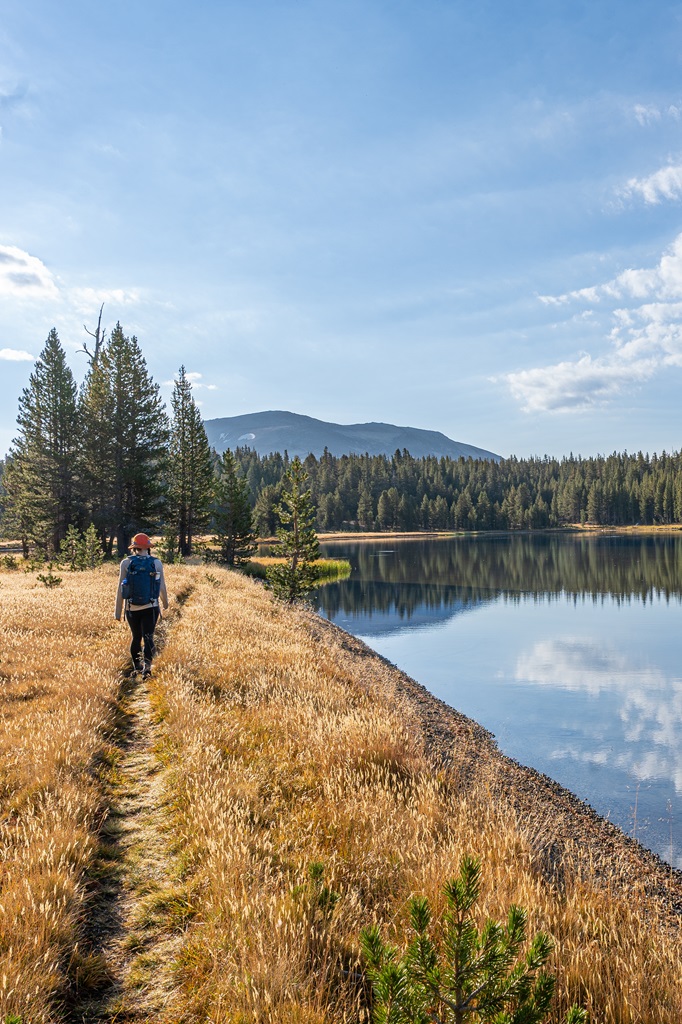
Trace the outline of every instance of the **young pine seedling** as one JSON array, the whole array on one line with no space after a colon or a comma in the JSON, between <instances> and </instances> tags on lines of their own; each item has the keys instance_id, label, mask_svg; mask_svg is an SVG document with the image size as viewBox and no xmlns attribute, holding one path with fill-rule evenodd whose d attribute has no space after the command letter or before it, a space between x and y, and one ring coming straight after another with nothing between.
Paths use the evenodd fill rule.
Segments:
<instances>
[{"instance_id":1,"label":"young pine seedling","mask_svg":"<svg viewBox=\"0 0 682 1024\"><path fill-rule=\"evenodd\" d=\"M527 914L519 906L511 905L506 925L489 920L478 930L472 913L480 894L480 862L466 855L461 861L459 875L444 886L446 902L440 928L432 929L432 913L427 898L413 897L410 903L411 940L404 955L400 957L396 948L385 944L377 926L363 929L361 943L373 994L372 1017L374 1024L546 1024L551 1007L556 979L544 969L554 947L551 938L540 931L523 954L527 936ZM564 1024L587 1024L587 1012L574 1006L567 1013Z\"/></svg>"}]
</instances>

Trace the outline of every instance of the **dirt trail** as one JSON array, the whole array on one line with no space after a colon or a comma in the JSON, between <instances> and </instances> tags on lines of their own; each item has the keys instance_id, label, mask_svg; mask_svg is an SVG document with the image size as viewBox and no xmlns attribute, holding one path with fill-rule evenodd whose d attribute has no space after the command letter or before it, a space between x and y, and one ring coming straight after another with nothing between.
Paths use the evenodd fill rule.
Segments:
<instances>
[{"instance_id":1,"label":"dirt trail","mask_svg":"<svg viewBox=\"0 0 682 1024\"><path fill-rule=\"evenodd\" d=\"M182 936L176 922L182 915L182 895L176 891L169 854L167 805L165 795L166 768L155 752L161 733L154 719L147 683L135 675L122 680L117 726L102 773L108 810L100 835L100 853L89 881L92 897L85 932L85 952L79 953L74 972L79 994L66 1015L69 1024L96 1024L159 1020L174 984L169 969Z\"/></svg>"}]
</instances>

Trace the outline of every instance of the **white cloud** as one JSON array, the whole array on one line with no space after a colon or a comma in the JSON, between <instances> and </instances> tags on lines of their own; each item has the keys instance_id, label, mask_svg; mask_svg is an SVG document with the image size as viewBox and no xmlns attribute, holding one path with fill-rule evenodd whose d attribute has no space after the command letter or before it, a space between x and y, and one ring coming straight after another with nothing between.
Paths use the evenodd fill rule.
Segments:
<instances>
[{"instance_id":1,"label":"white cloud","mask_svg":"<svg viewBox=\"0 0 682 1024\"><path fill-rule=\"evenodd\" d=\"M583 300L588 302L597 303L601 300L597 287L589 287L556 296L543 295L538 297L543 304L550 305L563 305L576 300Z\"/></svg>"},{"instance_id":2,"label":"white cloud","mask_svg":"<svg viewBox=\"0 0 682 1024\"><path fill-rule=\"evenodd\" d=\"M624 363L615 358L594 360L588 355L584 355L575 362L567 361L547 366L506 374L505 379L514 398L519 401L524 411L531 413L581 411L601 404L615 397L624 390L642 382L652 375L654 368L650 361L642 360Z\"/></svg>"},{"instance_id":3,"label":"white cloud","mask_svg":"<svg viewBox=\"0 0 682 1024\"><path fill-rule=\"evenodd\" d=\"M618 192L620 198L627 200L633 198L641 198L648 204L659 204L664 200L676 200L682 196L682 164L670 164L645 177L640 178L632 177Z\"/></svg>"},{"instance_id":4,"label":"white cloud","mask_svg":"<svg viewBox=\"0 0 682 1024\"><path fill-rule=\"evenodd\" d=\"M41 260L15 246L0 245L0 297L9 299L34 301L42 299L54 300L59 297L59 292L52 274Z\"/></svg>"},{"instance_id":5,"label":"white cloud","mask_svg":"<svg viewBox=\"0 0 682 1024\"><path fill-rule=\"evenodd\" d=\"M605 283L593 285L555 296L539 296L544 305L562 307L577 304L603 308L612 321L605 337L610 346L607 353L594 357L590 354L581 354L577 359L509 373L504 377L513 395L528 413L579 411L607 403L625 391L640 385L666 367L682 367L682 234L680 234L653 268L629 268ZM575 315L583 317L595 310L587 309Z\"/></svg>"},{"instance_id":6,"label":"white cloud","mask_svg":"<svg viewBox=\"0 0 682 1024\"><path fill-rule=\"evenodd\" d=\"M0 360L11 361L34 361L35 357L26 351L7 348L2 348L0 351Z\"/></svg>"},{"instance_id":7,"label":"white cloud","mask_svg":"<svg viewBox=\"0 0 682 1024\"><path fill-rule=\"evenodd\" d=\"M630 298L641 299L653 295L660 299L682 299L682 234L680 234L663 254L657 266L650 268L634 268L626 269L614 278L604 283L590 286L554 296L548 295L539 296L539 300L546 305L561 306L577 302L581 302L594 305L613 299Z\"/></svg>"}]
</instances>

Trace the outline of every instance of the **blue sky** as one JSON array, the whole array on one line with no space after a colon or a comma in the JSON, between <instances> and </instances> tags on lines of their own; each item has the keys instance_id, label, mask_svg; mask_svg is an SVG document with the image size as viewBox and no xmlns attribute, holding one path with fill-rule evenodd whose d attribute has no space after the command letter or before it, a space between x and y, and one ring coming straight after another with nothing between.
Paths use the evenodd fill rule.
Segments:
<instances>
[{"instance_id":1,"label":"blue sky","mask_svg":"<svg viewBox=\"0 0 682 1024\"><path fill-rule=\"evenodd\" d=\"M154 378L165 386L182 363L192 375L205 418L279 408L345 423L378 420L428 428L505 455L679 450L682 359L682 4L604 0L495 0L336 0L175 3L171 0L112 0L111 4L3 0L0 33L0 453L15 435L17 400L51 327L55 325L80 380L87 360L78 352L104 301L104 323L137 335Z\"/></svg>"}]
</instances>

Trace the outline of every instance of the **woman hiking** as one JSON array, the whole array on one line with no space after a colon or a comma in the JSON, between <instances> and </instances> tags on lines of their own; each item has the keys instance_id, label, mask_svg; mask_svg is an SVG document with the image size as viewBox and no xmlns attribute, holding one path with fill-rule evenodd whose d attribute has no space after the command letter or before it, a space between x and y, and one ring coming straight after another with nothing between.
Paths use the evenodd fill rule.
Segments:
<instances>
[{"instance_id":1,"label":"woman hiking","mask_svg":"<svg viewBox=\"0 0 682 1024\"><path fill-rule=\"evenodd\" d=\"M125 616L132 633L130 649L134 670L142 673L143 680L151 675L152 660L155 655L154 632L160 614L159 597L165 610L169 607L162 563L158 558L151 558L151 540L145 533L138 533L133 537L130 547L131 555L123 559L120 565L119 583L117 588L115 612L116 619L120 621L124 600L125 604Z\"/></svg>"}]
</instances>

